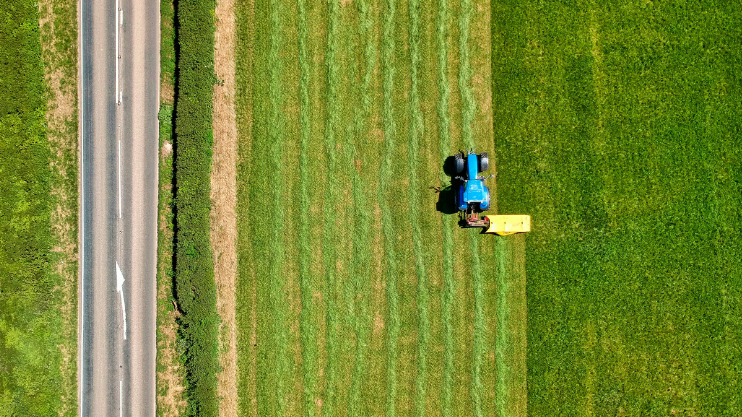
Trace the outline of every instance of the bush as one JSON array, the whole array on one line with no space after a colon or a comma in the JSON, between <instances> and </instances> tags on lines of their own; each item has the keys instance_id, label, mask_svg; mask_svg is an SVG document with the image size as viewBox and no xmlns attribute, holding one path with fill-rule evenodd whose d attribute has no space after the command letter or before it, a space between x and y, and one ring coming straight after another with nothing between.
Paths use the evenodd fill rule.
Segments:
<instances>
[{"instance_id":1,"label":"bush","mask_svg":"<svg viewBox=\"0 0 742 417\"><path fill-rule=\"evenodd\" d=\"M176 33L177 48L175 128L175 211L176 215L175 290L181 312L179 336L185 346L183 357L186 370L188 407L187 415L210 416L217 415L216 374L218 370L218 316L216 310L216 292L209 236L210 189L210 175L212 136L212 94L215 77L213 73L214 17L215 2L211 0L181 0L176 3L177 14Z\"/></svg>"}]
</instances>

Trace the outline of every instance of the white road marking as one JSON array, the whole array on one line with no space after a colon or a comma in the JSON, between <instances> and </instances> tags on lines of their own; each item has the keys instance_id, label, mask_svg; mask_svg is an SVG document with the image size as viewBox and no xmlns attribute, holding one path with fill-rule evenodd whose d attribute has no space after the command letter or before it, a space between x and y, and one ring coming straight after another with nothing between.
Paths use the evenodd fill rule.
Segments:
<instances>
[{"instance_id":1,"label":"white road marking","mask_svg":"<svg viewBox=\"0 0 742 417\"><path fill-rule=\"evenodd\" d=\"M120 7L119 10L120 19L119 23L122 27L123 25L123 11Z\"/></svg>"},{"instance_id":2,"label":"white road marking","mask_svg":"<svg viewBox=\"0 0 742 417\"><path fill-rule=\"evenodd\" d=\"M122 402L123 404L122 395L122 380L120 380L120 385L119 383L120 390L119 388L120 404L120 416L123 416L123 407Z\"/></svg>"},{"instance_id":3,"label":"white road marking","mask_svg":"<svg viewBox=\"0 0 742 417\"><path fill-rule=\"evenodd\" d=\"M115 26L115 44L116 42L115 49L116 53L115 54L115 70L116 76L115 85L117 96L119 91L119 58L120 60L119 51L119 26L117 23ZM120 11L119 4L119 0L116 0L116 9ZM120 98L117 102L117 104L120 104Z\"/></svg>"},{"instance_id":4,"label":"white road marking","mask_svg":"<svg viewBox=\"0 0 742 417\"><path fill-rule=\"evenodd\" d=\"M117 262L116 263L117 282L116 286L117 290L121 295L121 299L123 315L123 337L126 341L126 333L127 335L126 328L127 328L126 323L126 314L124 297L123 288L124 278L122 273Z\"/></svg>"},{"instance_id":5,"label":"white road marking","mask_svg":"<svg viewBox=\"0 0 742 417\"><path fill-rule=\"evenodd\" d=\"M84 389L85 385L84 378L85 374L84 369L84 342L85 338L84 333L85 311L85 263L84 259L85 249L85 222L84 218L85 214L85 201L84 158L85 154L84 149L84 124L81 123L80 134L80 166L82 190L81 195L81 219L80 223L81 243L80 261L81 269L81 310L80 349L80 367L78 373L80 380L79 387L80 391L79 396L80 400L79 407L81 417L83 416L85 406L84 399ZM84 32L83 28L85 20L83 14L85 9L84 0L80 0L80 19L79 23L81 36L79 37L80 41L80 56L81 80L85 79L84 74L84 51L83 42ZM85 94L82 90L80 101L81 110L80 115L81 121L84 117L84 104ZM80 84L84 86L84 81Z\"/></svg>"},{"instance_id":6,"label":"white road marking","mask_svg":"<svg viewBox=\"0 0 742 417\"><path fill-rule=\"evenodd\" d=\"M118 143L118 217L122 219L122 201L121 180L121 142L119 138Z\"/></svg>"}]
</instances>

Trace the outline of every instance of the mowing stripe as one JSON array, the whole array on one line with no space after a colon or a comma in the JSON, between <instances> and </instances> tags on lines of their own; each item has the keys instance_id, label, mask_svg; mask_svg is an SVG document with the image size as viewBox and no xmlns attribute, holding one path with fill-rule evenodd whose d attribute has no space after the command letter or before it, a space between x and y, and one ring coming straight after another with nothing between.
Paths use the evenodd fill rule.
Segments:
<instances>
[{"instance_id":1,"label":"mowing stripe","mask_svg":"<svg viewBox=\"0 0 742 417\"><path fill-rule=\"evenodd\" d=\"M318 354L317 347L313 336L315 328L312 321L314 307L312 301L312 288L310 267L312 250L309 243L310 229L310 221L309 172L308 162L310 130L309 75L310 71L307 47L308 39L308 31L306 7L306 0L297 0L298 30L299 97L300 101L299 118L300 127L299 186L299 265L301 304L300 321L300 338L301 346L303 395L302 399L303 415L313 417L316 411L315 402L317 396Z\"/></svg>"},{"instance_id":2,"label":"mowing stripe","mask_svg":"<svg viewBox=\"0 0 742 417\"><path fill-rule=\"evenodd\" d=\"M338 71L336 59L338 19L337 3L331 0L328 4L328 15L326 49L326 115L324 137L324 149L327 160L327 167L325 183L325 199L323 209L324 224L323 259L325 274L326 322L326 340L327 360L324 374L326 378L326 396L322 409L322 415L334 415L334 408L337 402L337 385L339 345L340 341L338 336L341 319L339 315L336 297L337 276L336 265L337 256L336 245L337 240L335 210L339 185L336 175L337 170L336 145L335 131L337 123L338 102L337 98L338 80Z\"/></svg>"},{"instance_id":3,"label":"mowing stripe","mask_svg":"<svg viewBox=\"0 0 742 417\"><path fill-rule=\"evenodd\" d=\"M447 416L452 415L453 411L454 363L454 349L453 307L455 288L453 265L453 229L455 225L455 219L442 213L442 251L444 288L442 293L441 316L444 328L444 357L442 395L442 415ZM438 94L437 110L439 121L439 132L440 154L441 160L448 158L451 147L449 108L449 101L450 91L447 73L448 50L447 39L448 0L438 0L438 12L436 18L436 38L437 62ZM441 184L449 181L446 175L441 173Z\"/></svg>"},{"instance_id":4,"label":"mowing stripe","mask_svg":"<svg viewBox=\"0 0 742 417\"><path fill-rule=\"evenodd\" d=\"M476 234L470 233L469 243L471 256L471 266L474 294L474 322L472 364L471 394L474 410L474 416L482 416L482 404L483 388L481 380L482 357L484 353L483 335L484 331L484 314L483 310L484 300L483 282L480 269L479 248L479 242ZM467 148L474 149L475 143L472 134L472 122L474 117L475 105L471 85L471 70L468 44L472 7L470 0L462 0L460 4L459 29L459 44L460 64L458 80L458 84L462 102L462 139Z\"/></svg>"},{"instance_id":5,"label":"mowing stripe","mask_svg":"<svg viewBox=\"0 0 742 417\"><path fill-rule=\"evenodd\" d=\"M421 416L425 415L427 364L427 353L430 335L430 326L428 316L428 310L429 298L427 286L427 276L422 246L419 214L420 200L418 181L418 176L414 174L418 167L419 142L424 126L420 105L420 99L418 89L418 72L420 64L420 53L419 48L420 38L419 29L420 25L419 6L419 0L410 0L408 6L410 21L409 29L410 67L410 77L411 83L409 101L409 110L411 122L409 128L408 149L409 195L410 221L412 228L412 235L415 267L417 279L417 305L419 320L418 343L417 373L415 381L415 405L416 415Z\"/></svg>"},{"instance_id":6,"label":"mowing stripe","mask_svg":"<svg viewBox=\"0 0 742 417\"><path fill-rule=\"evenodd\" d=\"M283 259L283 210L275 210L272 214L273 224L270 242L270 252L273 257L270 263L270 303L272 307L273 329L273 344L276 354L275 374L276 410L279 415L284 415L286 410L286 386L289 381L286 377L290 371L287 354L286 314L284 306L284 278L282 273ZM282 138L283 140L281 109L282 98L281 89L281 62L278 54L281 43L281 29L280 12L277 0L272 0L270 4L270 42L269 54L270 106L269 125L271 173L272 182L271 186L272 202L278 207L282 207L282 192L283 187L282 164Z\"/></svg>"},{"instance_id":7,"label":"mowing stripe","mask_svg":"<svg viewBox=\"0 0 742 417\"><path fill-rule=\"evenodd\" d=\"M396 287L397 267L394 243L396 236L394 232L392 215L389 205L389 184L392 177L392 161L395 150L395 124L393 110L394 78L394 56L395 40L394 36L396 0L386 0L384 18L382 30L383 36L382 55L381 59L383 78L382 84L383 96L382 121L384 134L384 157L381 164L379 176L379 204L381 209L382 227L387 265L386 278L386 292L388 305L387 352L387 382L386 405L385 413L387 417L392 417L396 415L395 407L397 378L396 372L398 351L397 347L400 327L398 296Z\"/></svg>"},{"instance_id":8,"label":"mowing stripe","mask_svg":"<svg viewBox=\"0 0 742 417\"><path fill-rule=\"evenodd\" d=\"M352 415L365 415L361 398L361 385L366 374L369 345L368 341L371 323L368 309L370 273L370 258L368 250L370 246L371 235L370 231L371 221L370 215L372 211L367 202L366 187L354 164L359 155L356 145L362 143L365 137L370 110L370 85L375 59L375 53L371 39L371 29L373 24L367 0L358 0L356 4L359 15L360 39L364 40L364 63L365 67L363 82L359 85L357 97L359 97L358 107L355 111L355 144L351 135L347 135L346 150L349 157L346 166L351 170L355 225L353 235L353 293L355 301L353 325L356 337L356 346L354 366L349 394L349 408Z\"/></svg>"}]
</instances>

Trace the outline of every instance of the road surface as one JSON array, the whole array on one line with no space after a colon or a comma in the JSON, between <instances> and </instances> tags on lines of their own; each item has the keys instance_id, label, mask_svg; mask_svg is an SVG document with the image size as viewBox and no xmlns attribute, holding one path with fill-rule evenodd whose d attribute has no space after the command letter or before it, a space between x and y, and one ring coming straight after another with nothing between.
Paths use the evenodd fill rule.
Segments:
<instances>
[{"instance_id":1,"label":"road surface","mask_svg":"<svg viewBox=\"0 0 742 417\"><path fill-rule=\"evenodd\" d=\"M157 225L159 69L160 45L159 0L80 0L80 26L81 202L81 270L79 308L79 358L78 377L80 416L155 416L156 301L156 257Z\"/></svg>"}]
</instances>

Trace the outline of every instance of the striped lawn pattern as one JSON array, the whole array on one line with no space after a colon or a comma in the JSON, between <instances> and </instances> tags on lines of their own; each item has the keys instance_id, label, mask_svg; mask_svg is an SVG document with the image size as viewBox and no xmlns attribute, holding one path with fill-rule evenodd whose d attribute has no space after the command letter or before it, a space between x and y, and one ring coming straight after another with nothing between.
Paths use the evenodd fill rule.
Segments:
<instances>
[{"instance_id":1,"label":"striped lawn pattern","mask_svg":"<svg viewBox=\"0 0 742 417\"><path fill-rule=\"evenodd\" d=\"M257 399L240 398L240 410L243 415L495 415L495 350L497 282L494 238L458 228L456 215L436 212L437 194L430 188L449 184L442 168L444 159L460 149L475 148L494 157L491 119L492 109L481 98L491 97L489 53L475 44L489 35L489 13L478 13L472 3L441 0L330 1L323 4L306 0L256 0L239 9L240 32L238 54L250 52L252 62L240 61L243 98L238 96L240 128L240 207L250 211L240 216L240 283L238 290L240 332L254 337L240 336L240 392L257 392Z\"/></svg>"}]
</instances>

